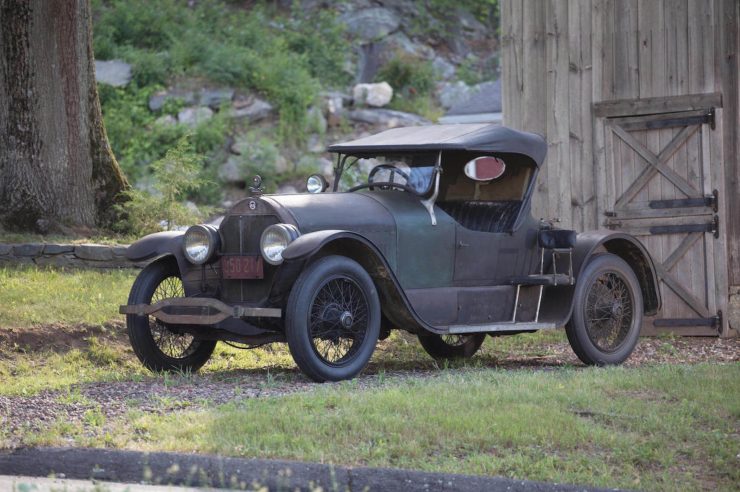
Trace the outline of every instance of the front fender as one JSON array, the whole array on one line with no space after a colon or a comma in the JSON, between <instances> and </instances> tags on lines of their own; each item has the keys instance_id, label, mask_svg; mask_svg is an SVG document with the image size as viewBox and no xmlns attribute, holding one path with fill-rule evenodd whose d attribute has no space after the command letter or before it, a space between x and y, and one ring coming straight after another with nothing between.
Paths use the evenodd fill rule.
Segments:
<instances>
[{"instance_id":1,"label":"front fender","mask_svg":"<svg viewBox=\"0 0 740 492\"><path fill-rule=\"evenodd\" d=\"M182 256L182 240L185 232L180 231L167 231L150 234L138 240L129 246L126 251L126 258L132 261L144 261L169 254L177 256Z\"/></svg>"},{"instance_id":2,"label":"front fender","mask_svg":"<svg viewBox=\"0 0 740 492\"><path fill-rule=\"evenodd\" d=\"M360 235L352 232L341 230L323 230L306 234L301 236L294 241L283 251L282 255L283 259L289 262L308 258L320 250L325 245L332 241L342 238L351 238L370 245L369 241Z\"/></svg>"}]
</instances>

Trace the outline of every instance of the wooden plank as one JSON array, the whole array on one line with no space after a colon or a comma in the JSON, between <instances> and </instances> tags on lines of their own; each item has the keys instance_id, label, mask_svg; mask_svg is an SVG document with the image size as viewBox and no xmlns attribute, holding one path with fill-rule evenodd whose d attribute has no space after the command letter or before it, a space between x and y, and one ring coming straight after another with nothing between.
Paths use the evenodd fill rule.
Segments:
<instances>
[{"instance_id":1,"label":"wooden plank","mask_svg":"<svg viewBox=\"0 0 740 492\"><path fill-rule=\"evenodd\" d=\"M593 139L593 145L592 149L594 165L594 175L595 179L594 188L596 198L594 202L595 206L596 225L600 227L604 212L612 209L612 204L608 203L607 188L608 171L607 167L605 145L605 119L597 117L592 109ZM605 100L602 93L603 80L604 50L603 52L605 15L603 1L595 1L592 6L591 15L591 51L592 69L591 74L592 98L593 102ZM592 102L592 108L596 105Z\"/></svg>"},{"instance_id":2,"label":"wooden plank","mask_svg":"<svg viewBox=\"0 0 740 492\"><path fill-rule=\"evenodd\" d=\"M637 0L620 0L614 3L614 13L613 22L614 30L612 38L614 67L613 74L614 79L612 92L614 98L639 98L638 65L637 17L638 11Z\"/></svg>"},{"instance_id":3,"label":"wooden plank","mask_svg":"<svg viewBox=\"0 0 740 492\"><path fill-rule=\"evenodd\" d=\"M701 317L708 317L715 316L706 307L701 300L697 299L695 295L690 292L677 281L673 277L670 273L665 270L661 264L655 264L655 268L660 280L661 281L672 290L692 309Z\"/></svg>"},{"instance_id":4,"label":"wooden plank","mask_svg":"<svg viewBox=\"0 0 740 492\"><path fill-rule=\"evenodd\" d=\"M615 209L623 207L652 179L656 172L660 172L688 197L698 197L702 194L690 185L670 168L664 164L673 154L698 128L698 126L686 127L661 151L659 156L655 156L651 151L647 149L631 135L623 130L618 124L613 124L611 130L650 164L619 198L615 205Z\"/></svg>"},{"instance_id":5,"label":"wooden plank","mask_svg":"<svg viewBox=\"0 0 740 492\"><path fill-rule=\"evenodd\" d=\"M594 116L601 117L632 116L642 114L653 114L670 112L687 111L717 107L722 107L722 93L716 92L708 94L693 94L678 96L652 97L643 99L609 100L594 103Z\"/></svg>"},{"instance_id":6,"label":"wooden plank","mask_svg":"<svg viewBox=\"0 0 740 492\"><path fill-rule=\"evenodd\" d=\"M667 270L672 269L676 262L683 258L689 250L698 240L703 238L707 233L689 233L682 241L679 246L661 265Z\"/></svg>"},{"instance_id":7,"label":"wooden plank","mask_svg":"<svg viewBox=\"0 0 740 492\"><path fill-rule=\"evenodd\" d=\"M568 39L568 3L557 0L548 0L546 4L545 19L545 27L547 35L545 61L547 68L547 90L548 109L546 116L548 147L548 165L558 171L548 173L548 210L551 216L560 217L564 228L572 228L571 212L572 192L570 153L569 120L569 92L568 88L569 74Z\"/></svg>"},{"instance_id":8,"label":"wooden plank","mask_svg":"<svg viewBox=\"0 0 740 492\"><path fill-rule=\"evenodd\" d=\"M567 84L568 96L569 143L567 159L570 170L572 186L570 196L571 200L570 227L576 230L584 230L583 205L583 149L584 145L583 136L584 121L582 117L582 109L585 103L582 99L583 68L584 64L583 53L583 45L581 29L581 15L588 15L588 11L583 11L581 2L571 2L568 9L567 30L568 80Z\"/></svg>"},{"instance_id":9,"label":"wooden plank","mask_svg":"<svg viewBox=\"0 0 740 492\"><path fill-rule=\"evenodd\" d=\"M722 149L724 154L726 195L728 199L728 212L740 210L740 127L740 63L738 59L740 55L740 4L735 0L719 0L721 11L718 17L721 21L721 26L717 29L719 40L718 72L720 76L722 93L726 95L728 104L723 116L724 127ZM740 285L740 220L728 221L727 238L727 249L729 257L729 282L733 285Z\"/></svg>"},{"instance_id":10,"label":"wooden plank","mask_svg":"<svg viewBox=\"0 0 740 492\"><path fill-rule=\"evenodd\" d=\"M547 136L546 120L542 116L550 110L551 101L547 100L546 83L546 74L548 69L546 65L545 54L546 33L545 28L545 2L537 1L525 1L523 5L522 17L523 21L523 90L522 129ZM532 208L536 217L549 217L547 200L548 194L548 177L550 172L549 157L539 173L532 202Z\"/></svg>"},{"instance_id":11,"label":"wooden plank","mask_svg":"<svg viewBox=\"0 0 740 492\"><path fill-rule=\"evenodd\" d=\"M582 219L581 230L589 230L597 228L597 220L595 191L595 182L596 178L594 169L595 161L593 151L593 120L591 104L593 100L592 81L593 70L592 63L593 54L592 49L592 2L588 0L579 0L578 6L580 13L580 27L574 27L580 31L581 65L579 74L580 84L580 115L576 116L581 125L580 161L573 165L581 169L580 194L579 199Z\"/></svg>"},{"instance_id":12,"label":"wooden plank","mask_svg":"<svg viewBox=\"0 0 740 492\"><path fill-rule=\"evenodd\" d=\"M707 215L707 207L690 207L678 209L654 209L642 206L636 207L625 206L625 207L612 211L615 213L614 220L623 219L658 218L665 217L669 218L674 217L679 213L683 216L692 216Z\"/></svg>"}]
</instances>

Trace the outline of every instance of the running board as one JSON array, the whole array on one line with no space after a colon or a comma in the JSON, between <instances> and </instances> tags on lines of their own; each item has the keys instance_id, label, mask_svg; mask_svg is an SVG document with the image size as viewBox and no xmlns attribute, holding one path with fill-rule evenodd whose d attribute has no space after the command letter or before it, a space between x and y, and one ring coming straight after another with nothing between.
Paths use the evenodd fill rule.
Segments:
<instances>
[{"instance_id":1,"label":"running board","mask_svg":"<svg viewBox=\"0 0 740 492\"><path fill-rule=\"evenodd\" d=\"M534 330L553 329L559 328L557 324L553 322L501 322L501 323L478 325L453 325L448 327L448 333L453 334L488 332L526 331Z\"/></svg>"}]
</instances>

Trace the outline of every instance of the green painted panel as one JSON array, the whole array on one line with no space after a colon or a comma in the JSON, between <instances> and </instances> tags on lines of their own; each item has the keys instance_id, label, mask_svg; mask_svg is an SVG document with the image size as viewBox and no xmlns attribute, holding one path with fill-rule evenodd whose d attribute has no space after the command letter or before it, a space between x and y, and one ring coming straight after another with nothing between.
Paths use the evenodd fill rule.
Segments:
<instances>
[{"instance_id":1,"label":"green painted panel","mask_svg":"<svg viewBox=\"0 0 740 492\"><path fill-rule=\"evenodd\" d=\"M396 191L374 191L365 193L386 207L395 220L397 244L395 274L404 289L443 287L452 286L455 252L455 222L444 213L437 214L437 225L432 225L431 217L419 198L409 193Z\"/></svg>"}]
</instances>

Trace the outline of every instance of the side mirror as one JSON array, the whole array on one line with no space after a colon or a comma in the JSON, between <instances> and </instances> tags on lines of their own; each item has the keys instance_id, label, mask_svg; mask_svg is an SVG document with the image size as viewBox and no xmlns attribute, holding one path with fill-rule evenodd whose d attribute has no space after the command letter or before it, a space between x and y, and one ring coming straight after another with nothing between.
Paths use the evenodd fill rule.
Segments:
<instances>
[{"instance_id":1,"label":"side mirror","mask_svg":"<svg viewBox=\"0 0 740 492\"><path fill-rule=\"evenodd\" d=\"M325 191L329 186L327 181L322 175L318 174L313 174L307 178L306 187L307 191L312 194L320 193Z\"/></svg>"},{"instance_id":2,"label":"side mirror","mask_svg":"<svg viewBox=\"0 0 740 492\"><path fill-rule=\"evenodd\" d=\"M464 168L464 172L467 177L476 181L490 181L498 178L503 175L506 168L504 161L498 158L489 156L482 156L469 161Z\"/></svg>"}]
</instances>

